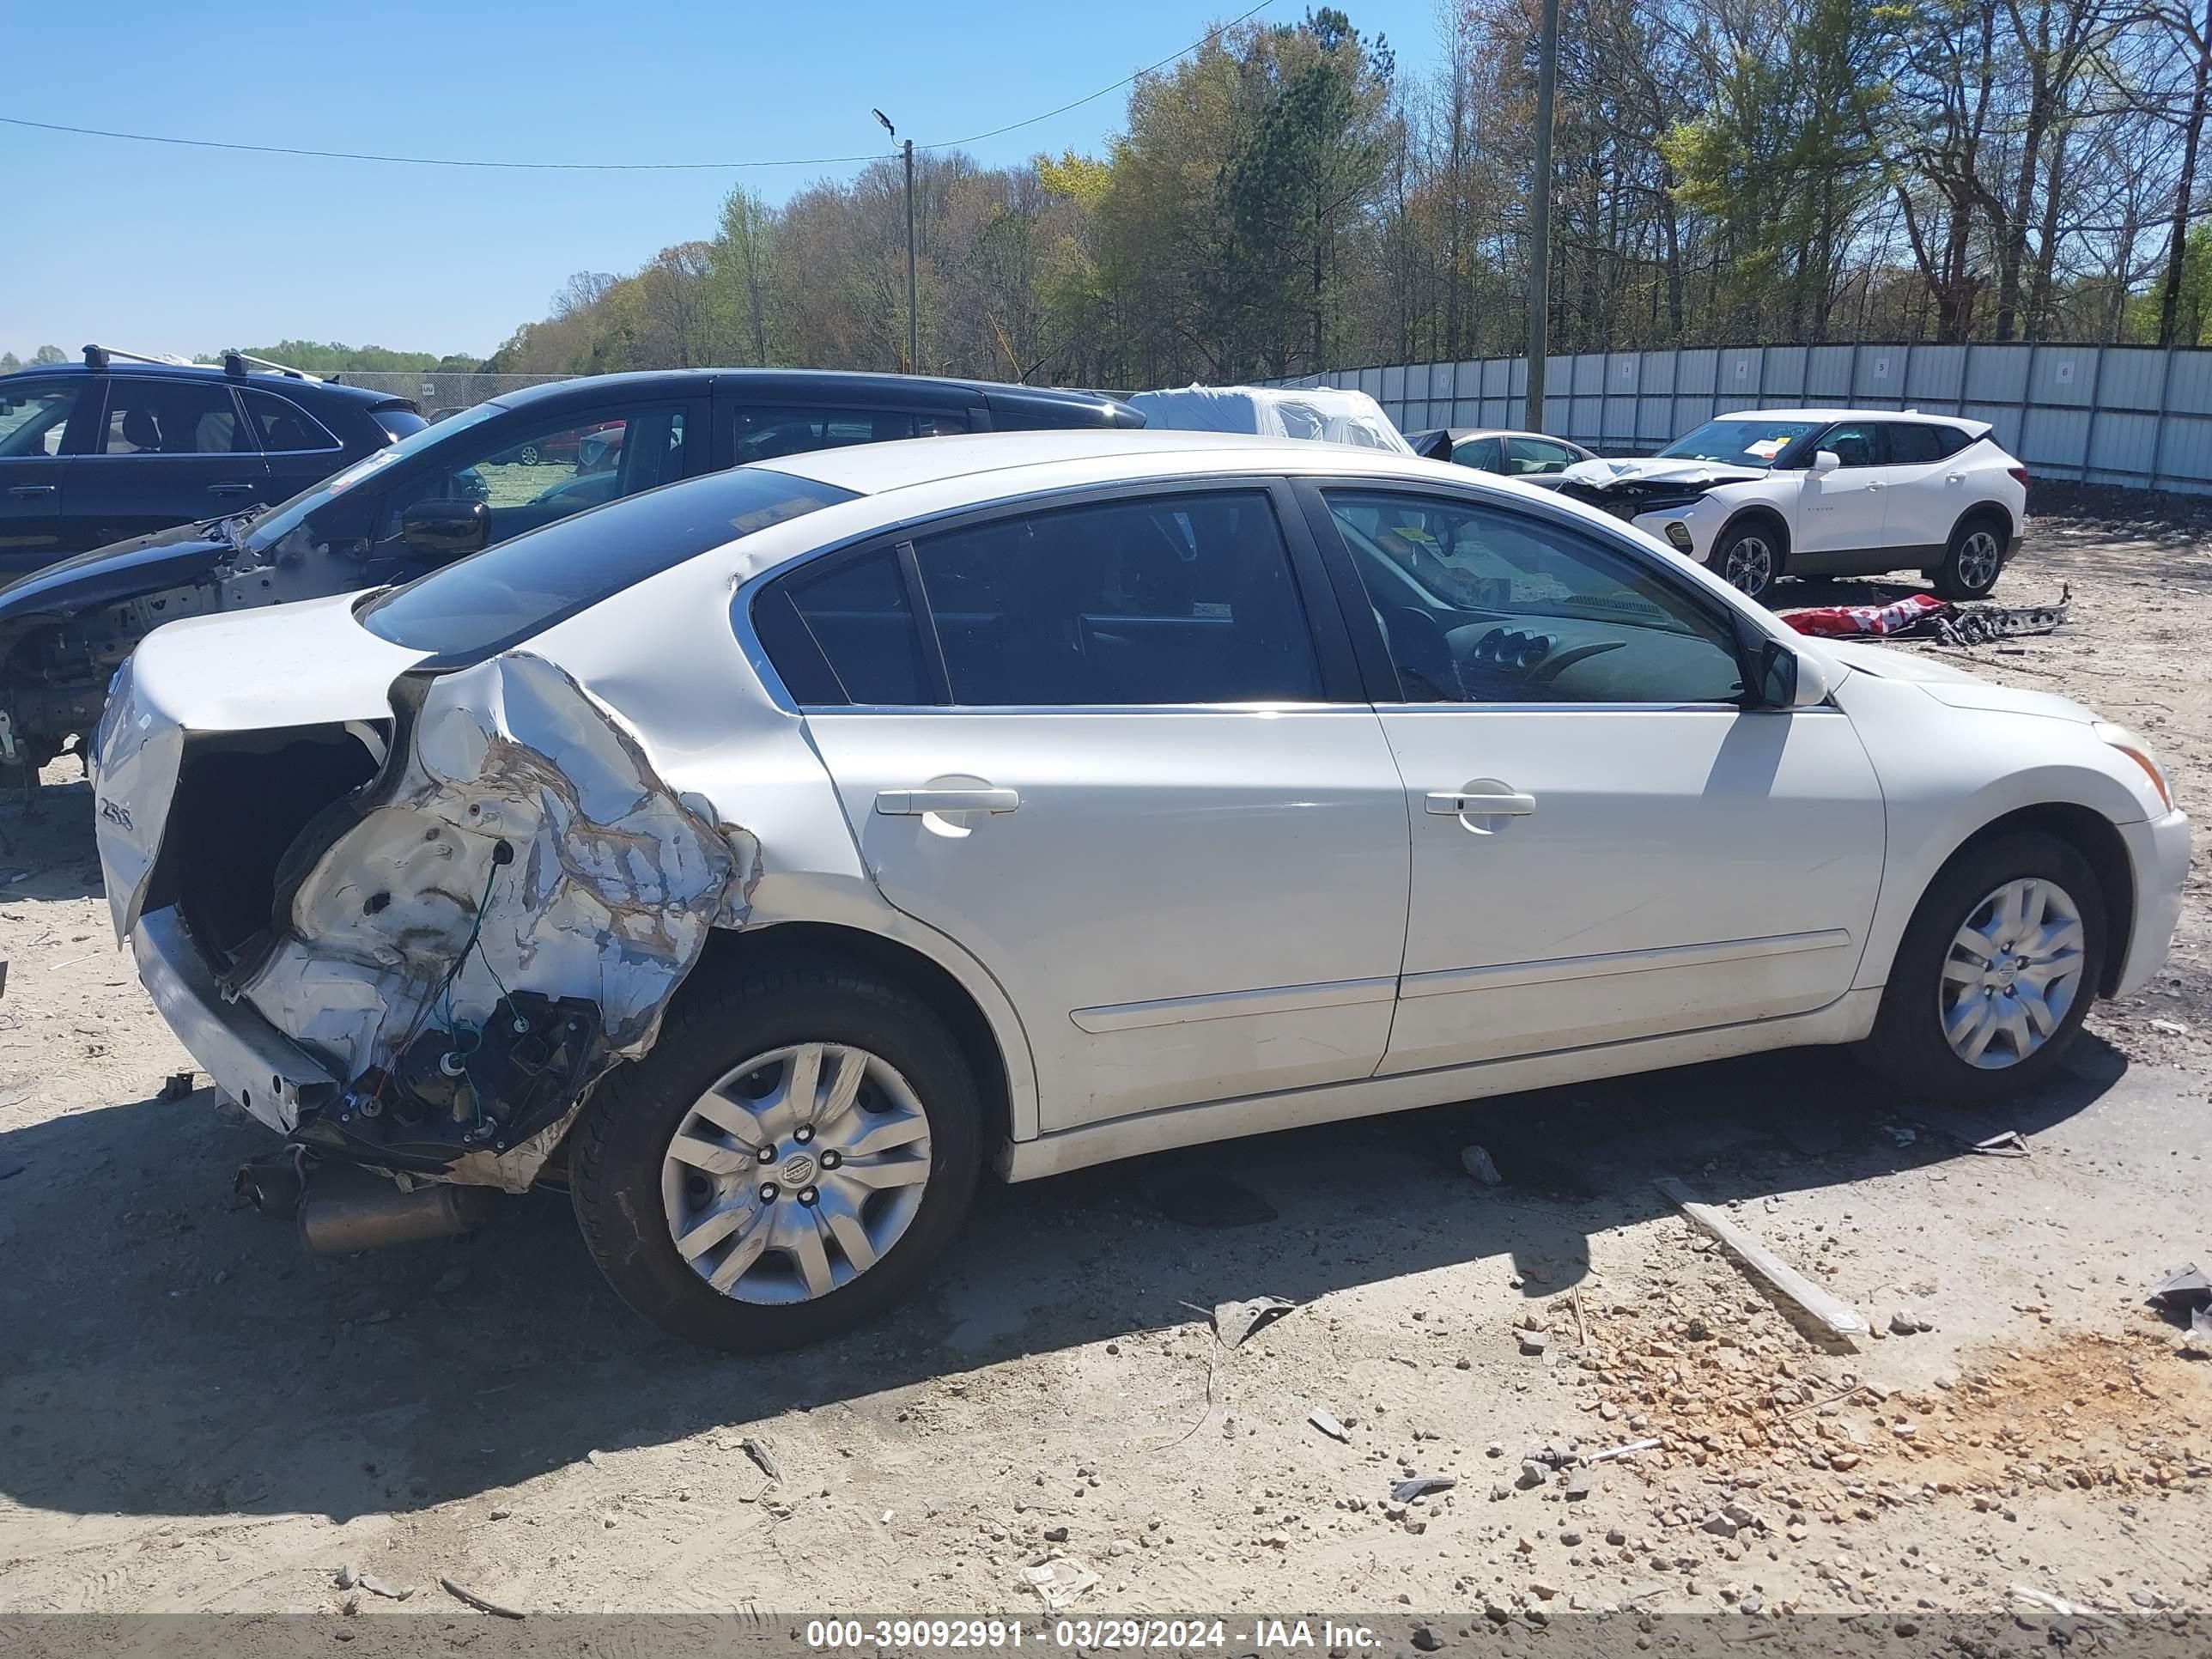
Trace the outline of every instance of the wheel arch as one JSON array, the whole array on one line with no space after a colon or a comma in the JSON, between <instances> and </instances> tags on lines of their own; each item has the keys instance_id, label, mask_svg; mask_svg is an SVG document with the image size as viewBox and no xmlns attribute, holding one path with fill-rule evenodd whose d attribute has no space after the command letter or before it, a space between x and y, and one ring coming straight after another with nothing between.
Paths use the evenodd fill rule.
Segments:
<instances>
[{"instance_id":1,"label":"wheel arch","mask_svg":"<svg viewBox=\"0 0 2212 1659\"><path fill-rule=\"evenodd\" d=\"M2109 818L2094 808L2073 802L2046 801L2020 807L1987 822L1962 841L1929 878L1929 886L1984 845L2008 834L2030 830L2049 834L2071 846L2088 863L2097 880L2109 931L2108 948L2097 988L2099 996L2111 996L2116 990L2131 945L2136 907L2136 877L2124 838Z\"/></svg>"},{"instance_id":2,"label":"wheel arch","mask_svg":"<svg viewBox=\"0 0 2212 1659\"><path fill-rule=\"evenodd\" d=\"M2001 501L1992 499L1985 499L1964 507L1954 520L1944 544L1946 551L1955 544L1961 532L1970 523L1984 519L1995 520L2000 528L2005 544L2000 552L2008 552L2010 541L2018 530L2018 526L2008 508Z\"/></svg>"},{"instance_id":3,"label":"wheel arch","mask_svg":"<svg viewBox=\"0 0 2212 1659\"><path fill-rule=\"evenodd\" d=\"M1777 539L1777 560L1773 580L1779 580L1785 573L1793 546L1790 528L1785 514L1772 502L1755 500L1736 507L1724 522L1712 545L1714 557L1717 557L1725 547L1730 536L1751 521L1757 521L1767 526Z\"/></svg>"},{"instance_id":4,"label":"wheel arch","mask_svg":"<svg viewBox=\"0 0 2212 1659\"><path fill-rule=\"evenodd\" d=\"M980 1089L987 1149L1028 1137L1017 1132L1016 1097L1021 1088L1012 1068L1015 1060L979 1000L952 970L912 944L842 923L793 920L738 930L716 930L694 973L710 974L768 961L825 960L867 968L915 994L944 1020L958 1043ZM1025 1042L1018 1060L1028 1060Z\"/></svg>"}]
</instances>

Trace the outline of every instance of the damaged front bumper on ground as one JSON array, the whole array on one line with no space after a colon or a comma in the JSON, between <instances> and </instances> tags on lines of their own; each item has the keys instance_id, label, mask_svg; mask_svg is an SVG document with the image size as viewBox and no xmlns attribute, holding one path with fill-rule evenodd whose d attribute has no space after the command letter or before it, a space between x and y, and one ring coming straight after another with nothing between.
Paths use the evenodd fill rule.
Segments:
<instances>
[{"instance_id":1,"label":"damaged front bumper on ground","mask_svg":"<svg viewBox=\"0 0 2212 1659\"><path fill-rule=\"evenodd\" d=\"M389 686L379 716L274 730L194 726L190 685L128 665L117 679L98 747L99 833L112 907L160 1012L222 1091L256 1116L317 1154L416 1177L526 1189L550 1155L596 1078L652 1046L664 1010L717 927L742 925L758 867L757 842L702 799L671 790L620 718L553 663L519 650L448 672L404 665Z\"/></svg>"}]
</instances>

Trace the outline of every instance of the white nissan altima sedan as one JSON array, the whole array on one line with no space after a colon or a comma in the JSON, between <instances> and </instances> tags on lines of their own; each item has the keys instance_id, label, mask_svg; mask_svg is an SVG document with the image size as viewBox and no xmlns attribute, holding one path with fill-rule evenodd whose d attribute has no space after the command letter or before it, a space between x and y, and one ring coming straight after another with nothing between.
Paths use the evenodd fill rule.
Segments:
<instances>
[{"instance_id":1,"label":"white nissan altima sedan","mask_svg":"<svg viewBox=\"0 0 2212 1659\"><path fill-rule=\"evenodd\" d=\"M2179 913L2189 836L2155 758L2128 732L2060 697L1994 685L1907 653L1801 639L1709 574L1587 507L1464 469L1367 450L1184 434L1059 433L937 439L799 455L676 484L571 518L387 591L165 626L118 675L96 754L98 832L111 906L157 1006L221 1088L289 1143L241 1179L331 1251L462 1230L541 1178L566 1180L590 1248L623 1297L672 1333L738 1350L814 1340L908 1293L954 1236L985 1168L1018 1181L1155 1149L1788 1046L1848 1043L1917 1096L1978 1101L2037 1084L2062 1060L2092 999L2131 992L2163 961Z\"/></svg>"}]
</instances>

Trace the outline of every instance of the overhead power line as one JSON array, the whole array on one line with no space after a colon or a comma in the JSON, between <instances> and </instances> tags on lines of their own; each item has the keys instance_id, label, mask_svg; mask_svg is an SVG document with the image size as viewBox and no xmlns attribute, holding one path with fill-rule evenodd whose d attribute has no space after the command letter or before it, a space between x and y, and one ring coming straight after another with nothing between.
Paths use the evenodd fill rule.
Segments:
<instances>
[{"instance_id":1,"label":"overhead power line","mask_svg":"<svg viewBox=\"0 0 2212 1659\"><path fill-rule=\"evenodd\" d=\"M149 144L270 155L421 167L567 173L689 172L853 165L882 159L878 153L767 160L630 162L578 162L487 160L328 150L122 131L0 114L0 123L17 128ZM1207 46L1218 36L1267 9L1275 0L1261 0L1261 3L1185 47L1106 87L1038 115L965 137L915 146L920 150L942 150L963 147L1042 123L1132 85L1136 80Z\"/></svg>"}]
</instances>

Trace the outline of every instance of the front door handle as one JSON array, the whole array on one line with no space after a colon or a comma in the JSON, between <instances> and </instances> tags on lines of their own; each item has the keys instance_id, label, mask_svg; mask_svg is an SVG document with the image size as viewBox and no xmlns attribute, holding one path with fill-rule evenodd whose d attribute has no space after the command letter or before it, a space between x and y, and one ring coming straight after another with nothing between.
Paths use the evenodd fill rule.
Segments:
<instances>
[{"instance_id":1,"label":"front door handle","mask_svg":"<svg viewBox=\"0 0 2212 1659\"><path fill-rule=\"evenodd\" d=\"M57 486L51 484L27 484L10 487L7 492L10 498L19 500L27 500L54 496L57 492Z\"/></svg>"},{"instance_id":2,"label":"front door handle","mask_svg":"<svg viewBox=\"0 0 2212 1659\"><path fill-rule=\"evenodd\" d=\"M208 493L216 495L239 495L252 493L258 486L249 483L218 483L208 486Z\"/></svg>"},{"instance_id":3,"label":"front door handle","mask_svg":"<svg viewBox=\"0 0 2212 1659\"><path fill-rule=\"evenodd\" d=\"M974 811L1002 814L1015 811L1020 805L1019 793L1012 788L977 787L970 788L893 790L880 791L874 800L877 813L890 816L917 816L925 814Z\"/></svg>"},{"instance_id":4,"label":"front door handle","mask_svg":"<svg viewBox=\"0 0 2212 1659\"><path fill-rule=\"evenodd\" d=\"M1471 793L1451 792L1433 792L1426 795L1426 811L1431 815L1450 817L1528 816L1535 812L1537 802L1533 795L1517 793Z\"/></svg>"}]
</instances>

